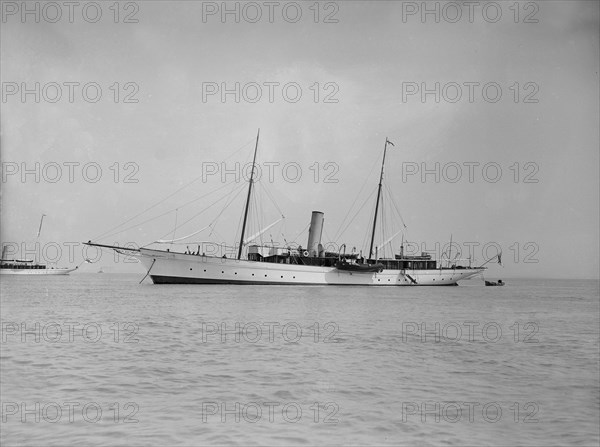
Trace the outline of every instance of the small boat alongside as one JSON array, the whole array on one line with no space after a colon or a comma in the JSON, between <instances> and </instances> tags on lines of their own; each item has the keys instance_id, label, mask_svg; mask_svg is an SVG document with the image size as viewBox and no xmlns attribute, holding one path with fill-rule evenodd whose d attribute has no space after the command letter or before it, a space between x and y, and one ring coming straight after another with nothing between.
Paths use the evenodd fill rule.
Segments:
<instances>
[{"instance_id":1,"label":"small boat alongside","mask_svg":"<svg viewBox=\"0 0 600 447\"><path fill-rule=\"evenodd\" d=\"M485 280L485 286L503 286L506 284L500 278L497 282L493 281L489 281Z\"/></svg>"},{"instance_id":2,"label":"small boat alongside","mask_svg":"<svg viewBox=\"0 0 600 447\"><path fill-rule=\"evenodd\" d=\"M364 263L360 263L356 261L350 263L346 259L338 261L335 265L336 269L344 271L359 273L371 273L376 272L381 273L384 269L384 265L380 263L370 264Z\"/></svg>"}]
</instances>

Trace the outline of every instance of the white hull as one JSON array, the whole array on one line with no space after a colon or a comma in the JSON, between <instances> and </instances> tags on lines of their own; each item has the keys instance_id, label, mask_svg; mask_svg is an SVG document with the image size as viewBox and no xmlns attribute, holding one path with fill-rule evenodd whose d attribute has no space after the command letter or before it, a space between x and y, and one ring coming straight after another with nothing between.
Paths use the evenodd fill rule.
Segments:
<instances>
[{"instance_id":1,"label":"white hull","mask_svg":"<svg viewBox=\"0 0 600 447\"><path fill-rule=\"evenodd\" d=\"M0 271L0 275L67 275L73 271L77 268L56 268L34 269L14 269L2 268Z\"/></svg>"},{"instance_id":2,"label":"white hull","mask_svg":"<svg viewBox=\"0 0 600 447\"><path fill-rule=\"evenodd\" d=\"M469 278L483 271L483 268L469 268L422 270L384 270L380 272L350 272L331 267L309 266L305 265L259 262L177 253L142 248L139 252L130 255L138 257L149 273L154 284L253 284L308 285L350 285L371 286L456 285L458 281Z\"/></svg>"}]
</instances>

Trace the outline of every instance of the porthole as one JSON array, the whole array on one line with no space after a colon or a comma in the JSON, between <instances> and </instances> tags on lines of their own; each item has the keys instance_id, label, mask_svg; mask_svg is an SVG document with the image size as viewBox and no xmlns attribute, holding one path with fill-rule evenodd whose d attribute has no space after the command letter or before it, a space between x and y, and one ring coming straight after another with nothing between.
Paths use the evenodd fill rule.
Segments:
<instances>
[{"instance_id":1,"label":"porthole","mask_svg":"<svg viewBox=\"0 0 600 447\"><path fill-rule=\"evenodd\" d=\"M224 274L224 271L222 271L222 274Z\"/></svg>"},{"instance_id":2,"label":"porthole","mask_svg":"<svg viewBox=\"0 0 600 447\"><path fill-rule=\"evenodd\" d=\"M188 269L191 271L192 271L192 268Z\"/></svg>"}]
</instances>

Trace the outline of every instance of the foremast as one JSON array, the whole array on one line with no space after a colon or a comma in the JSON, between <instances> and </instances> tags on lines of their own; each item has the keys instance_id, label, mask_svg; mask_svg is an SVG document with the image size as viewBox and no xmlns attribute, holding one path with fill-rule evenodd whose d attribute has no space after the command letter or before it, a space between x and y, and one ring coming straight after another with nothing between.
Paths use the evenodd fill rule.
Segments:
<instances>
[{"instance_id":1,"label":"foremast","mask_svg":"<svg viewBox=\"0 0 600 447\"><path fill-rule=\"evenodd\" d=\"M255 164L260 133L260 129L258 129L252 166L251 176L249 182L248 192L247 197L245 208L240 240L238 252L237 259L240 260L242 254L244 242L245 229L246 227L248 214L253 182L254 173L255 169Z\"/></svg>"}]
</instances>

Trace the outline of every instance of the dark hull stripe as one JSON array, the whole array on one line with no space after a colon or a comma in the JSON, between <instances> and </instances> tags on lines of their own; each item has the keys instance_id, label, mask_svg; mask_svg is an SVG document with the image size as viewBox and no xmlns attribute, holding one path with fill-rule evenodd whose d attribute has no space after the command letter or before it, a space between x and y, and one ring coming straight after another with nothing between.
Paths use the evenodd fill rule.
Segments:
<instances>
[{"instance_id":1,"label":"dark hull stripe","mask_svg":"<svg viewBox=\"0 0 600 447\"><path fill-rule=\"evenodd\" d=\"M254 281L218 279L193 278L168 276L150 275L151 278L154 284L216 284L261 285L302 285L325 286L329 285L346 286L373 287L392 287L397 286L408 287L415 286L412 284L364 284L356 284L334 283L321 284L297 282L269 281ZM436 287L443 286L455 286L459 284L453 283L451 284L428 284L422 286L432 286Z\"/></svg>"}]
</instances>

